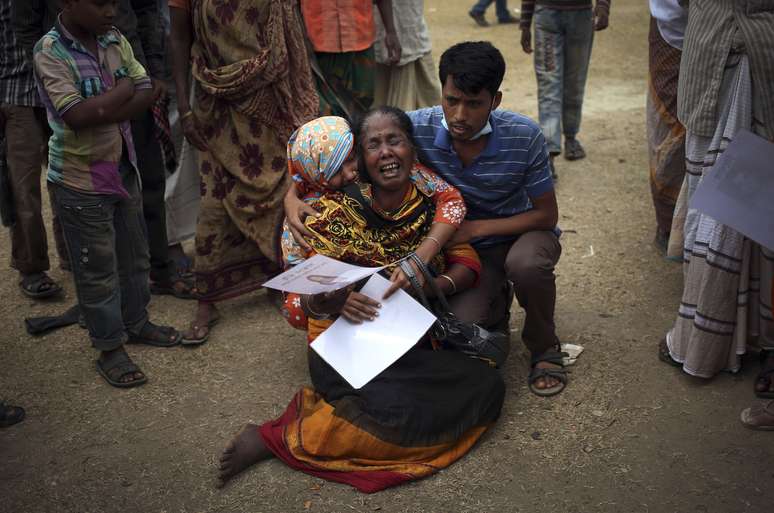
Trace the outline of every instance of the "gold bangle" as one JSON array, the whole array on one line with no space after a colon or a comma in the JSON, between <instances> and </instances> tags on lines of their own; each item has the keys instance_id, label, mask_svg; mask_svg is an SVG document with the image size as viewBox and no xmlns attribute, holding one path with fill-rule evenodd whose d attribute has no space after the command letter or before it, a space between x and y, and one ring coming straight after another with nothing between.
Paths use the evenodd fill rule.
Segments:
<instances>
[{"instance_id":1,"label":"gold bangle","mask_svg":"<svg viewBox=\"0 0 774 513\"><path fill-rule=\"evenodd\" d=\"M179 119L180 119L181 122L188 118L189 117L193 116L193 112L191 109L183 114L181 114Z\"/></svg>"},{"instance_id":2,"label":"gold bangle","mask_svg":"<svg viewBox=\"0 0 774 513\"><path fill-rule=\"evenodd\" d=\"M442 247L438 239L432 236L429 235L425 237L426 240L430 240L434 242L437 245L439 253L441 251Z\"/></svg>"},{"instance_id":3,"label":"gold bangle","mask_svg":"<svg viewBox=\"0 0 774 513\"><path fill-rule=\"evenodd\" d=\"M452 291L451 293L452 295L456 293L457 289L456 285L453 279L449 276L445 274L441 274L438 276L444 278L449 281L452 286Z\"/></svg>"}]
</instances>

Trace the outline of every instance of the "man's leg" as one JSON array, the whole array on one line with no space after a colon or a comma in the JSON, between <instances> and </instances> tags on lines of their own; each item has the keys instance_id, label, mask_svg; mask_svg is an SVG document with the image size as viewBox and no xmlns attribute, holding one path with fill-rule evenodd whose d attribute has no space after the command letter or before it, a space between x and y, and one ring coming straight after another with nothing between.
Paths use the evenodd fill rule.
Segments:
<instances>
[{"instance_id":1,"label":"man's leg","mask_svg":"<svg viewBox=\"0 0 774 513\"><path fill-rule=\"evenodd\" d=\"M469 12L469 16L474 19L477 25L484 27L490 26L485 17L485 12L487 8L494 0L478 0L473 6Z\"/></svg>"},{"instance_id":2,"label":"man's leg","mask_svg":"<svg viewBox=\"0 0 774 513\"><path fill-rule=\"evenodd\" d=\"M496 0L496 14L497 18L500 23L513 23L518 21L510 12L507 4L507 0Z\"/></svg>"},{"instance_id":3,"label":"man's leg","mask_svg":"<svg viewBox=\"0 0 774 513\"><path fill-rule=\"evenodd\" d=\"M124 326L116 254L116 234L114 226L114 216L117 197L85 194L56 185L50 185L54 201L54 207L60 219L71 265L79 305L88 329L93 347L101 352L97 365L99 370L110 384L117 386L131 386L145 382L145 376L130 360L124 349L124 344L128 338Z\"/></svg>"},{"instance_id":4,"label":"man's leg","mask_svg":"<svg viewBox=\"0 0 774 513\"><path fill-rule=\"evenodd\" d=\"M562 77L564 63L563 58L564 35L561 31L560 22L561 11L544 8L536 10L534 17L535 26L534 33L534 63L538 87L538 98L539 120L549 154L554 155L561 153L561 126L563 86Z\"/></svg>"},{"instance_id":5,"label":"man's leg","mask_svg":"<svg viewBox=\"0 0 774 513\"><path fill-rule=\"evenodd\" d=\"M16 221L11 230L11 266L19 271L26 282L36 277L42 279L49 268L47 237L42 215L41 189L40 185L42 168L45 159L46 143L44 132L36 117L35 109L31 107L2 105L7 145L7 161L14 204ZM29 284L28 293L45 295L49 292L59 290L59 286L47 279Z\"/></svg>"},{"instance_id":6,"label":"man's leg","mask_svg":"<svg viewBox=\"0 0 774 513\"><path fill-rule=\"evenodd\" d=\"M164 164L160 147L154 133L154 123L152 113L148 110L141 119L132 121L132 135L137 155L137 161L142 180L142 210L148 234L147 243L150 253L150 280L165 285L171 285L173 265L169 258L164 194L166 178Z\"/></svg>"},{"instance_id":7,"label":"man's leg","mask_svg":"<svg viewBox=\"0 0 774 513\"><path fill-rule=\"evenodd\" d=\"M511 245L507 243L487 248L477 249L482 267L479 284L475 287L454 295L448 298L451 310L460 320L479 324L487 328L501 327L500 325L510 310L510 304L505 304L504 298L507 293L507 284L505 272L505 260Z\"/></svg>"},{"instance_id":8,"label":"man's leg","mask_svg":"<svg viewBox=\"0 0 774 513\"><path fill-rule=\"evenodd\" d=\"M565 19L564 68L564 82L562 102L562 120L563 132L566 139L566 150L565 158L573 160L585 157L585 152L576 139L580 126L584 94L593 40L593 16L591 8L577 11L569 11L562 13Z\"/></svg>"},{"instance_id":9,"label":"man's leg","mask_svg":"<svg viewBox=\"0 0 774 513\"><path fill-rule=\"evenodd\" d=\"M521 235L511 247L505 260L505 276L515 284L516 297L527 315L521 337L534 357L559 344L555 331L554 316L556 293L554 268L561 254L561 246L556 235L550 231L532 231Z\"/></svg>"},{"instance_id":10,"label":"man's leg","mask_svg":"<svg viewBox=\"0 0 774 513\"><path fill-rule=\"evenodd\" d=\"M483 15L488 7L488 6L492 4L495 0L478 0L471 9L470 12L473 13ZM503 0L497 0L498 3Z\"/></svg>"}]
</instances>

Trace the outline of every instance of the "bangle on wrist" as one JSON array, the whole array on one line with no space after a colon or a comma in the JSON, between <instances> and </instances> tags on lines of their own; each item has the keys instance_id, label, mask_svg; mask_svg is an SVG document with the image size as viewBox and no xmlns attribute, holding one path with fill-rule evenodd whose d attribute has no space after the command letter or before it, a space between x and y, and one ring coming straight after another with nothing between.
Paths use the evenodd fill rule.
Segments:
<instances>
[{"instance_id":1,"label":"bangle on wrist","mask_svg":"<svg viewBox=\"0 0 774 513\"><path fill-rule=\"evenodd\" d=\"M179 118L181 122L190 117L193 116L193 111L191 110L189 110L182 114L181 114Z\"/></svg>"},{"instance_id":2,"label":"bangle on wrist","mask_svg":"<svg viewBox=\"0 0 774 513\"><path fill-rule=\"evenodd\" d=\"M439 241L436 237L428 235L428 236L425 237L425 240L429 240L435 243L438 249L438 252L440 252L442 248L442 247Z\"/></svg>"},{"instance_id":3,"label":"bangle on wrist","mask_svg":"<svg viewBox=\"0 0 774 513\"><path fill-rule=\"evenodd\" d=\"M439 277L446 279L451 284L452 288L451 295L455 294L457 290L456 284L455 283L453 279L449 276L445 274L440 274Z\"/></svg>"}]
</instances>

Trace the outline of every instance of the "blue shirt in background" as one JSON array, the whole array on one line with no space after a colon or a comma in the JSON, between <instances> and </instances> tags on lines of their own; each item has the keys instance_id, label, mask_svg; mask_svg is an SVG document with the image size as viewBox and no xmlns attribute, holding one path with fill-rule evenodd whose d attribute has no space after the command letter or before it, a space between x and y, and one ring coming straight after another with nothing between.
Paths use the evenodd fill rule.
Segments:
<instances>
[{"instance_id":1,"label":"blue shirt in background","mask_svg":"<svg viewBox=\"0 0 774 513\"><path fill-rule=\"evenodd\" d=\"M489 120L492 128L487 145L479 156L475 158L468 168L464 168L452 145L451 135L441 124L443 116L442 108L437 106L407 113L414 124L414 134L420 160L450 183L459 189L467 205L467 220L474 220L510 217L532 209L531 199L553 190L554 186L549 167L549 159L544 138L538 124L524 115L499 109L491 113ZM517 239L517 235L489 237L473 240L472 244L477 247L485 247Z\"/></svg>"}]
</instances>

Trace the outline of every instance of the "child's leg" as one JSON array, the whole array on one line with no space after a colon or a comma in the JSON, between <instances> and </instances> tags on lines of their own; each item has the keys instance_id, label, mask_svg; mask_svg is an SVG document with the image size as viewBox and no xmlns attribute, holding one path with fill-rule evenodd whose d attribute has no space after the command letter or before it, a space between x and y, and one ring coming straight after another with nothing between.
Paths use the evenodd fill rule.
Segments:
<instances>
[{"instance_id":1,"label":"child's leg","mask_svg":"<svg viewBox=\"0 0 774 513\"><path fill-rule=\"evenodd\" d=\"M149 284L150 260L146 229L143 216L142 197L136 174L129 162L122 162L123 185L131 196L117 202L113 222L116 236L115 243L117 266L120 283L122 315L125 328L131 334L138 334L148 320L147 306L150 299Z\"/></svg>"},{"instance_id":2,"label":"child's leg","mask_svg":"<svg viewBox=\"0 0 774 513\"><path fill-rule=\"evenodd\" d=\"M111 351L122 347L127 338L121 312L121 300L115 256L115 246L114 215L116 199L110 196L84 194L64 187L50 184L56 212L60 219L66 244L71 257L72 269L79 304L88 328L93 347L101 351Z\"/></svg>"}]
</instances>

